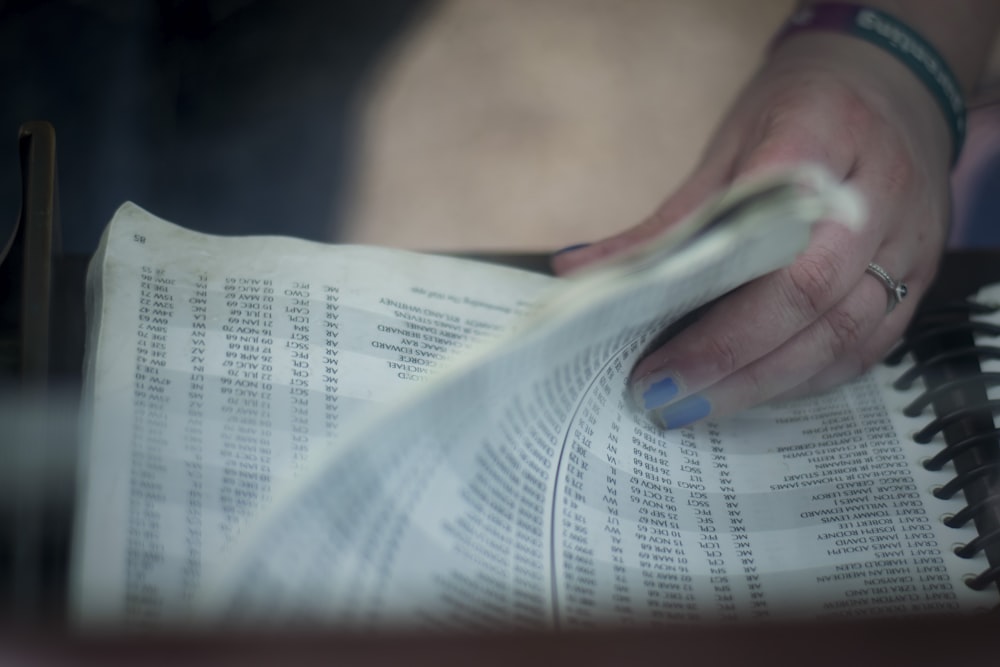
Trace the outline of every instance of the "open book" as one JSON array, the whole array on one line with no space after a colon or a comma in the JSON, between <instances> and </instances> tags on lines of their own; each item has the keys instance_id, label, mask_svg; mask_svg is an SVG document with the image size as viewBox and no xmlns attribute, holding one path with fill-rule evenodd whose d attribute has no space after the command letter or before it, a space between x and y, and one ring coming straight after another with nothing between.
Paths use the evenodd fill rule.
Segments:
<instances>
[{"instance_id":1,"label":"open book","mask_svg":"<svg viewBox=\"0 0 1000 667\"><path fill-rule=\"evenodd\" d=\"M74 561L74 611L83 623L159 624L208 617L279 620L314 618L348 627L572 628L608 623L901 614L981 609L996 598L961 584L976 564L954 558L950 545L975 531L945 529L933 518L958 506L925 493L936 478L917 463L924 454L905 436L916 426L899 408L913 397L890 389L884 368L830 394L665 433L628 402L626 386L630 368L671 323L727 291L794 260L818 219L857 217L853 196L820 172L805 169L734 188L637 253L569 280L492 265L371 247L327 246L284 238L220 238L186 231L126 203L109 225L89 273L87 381L90 420Z\"/></svg>"}]
</instances>

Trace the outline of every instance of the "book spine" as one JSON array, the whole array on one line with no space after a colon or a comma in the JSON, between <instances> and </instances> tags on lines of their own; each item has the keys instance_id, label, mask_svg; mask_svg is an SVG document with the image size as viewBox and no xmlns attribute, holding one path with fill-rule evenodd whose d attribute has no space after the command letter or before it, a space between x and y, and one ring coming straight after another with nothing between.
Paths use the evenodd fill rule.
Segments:
<instances>
[{"instance_id":1,"label":"book spine","mask_svg":"<svg viewBox=\"0 0 1000 667\"><path fill-rule=\"evenodd\" d=\"M1000 592L1000 432L994 419L1000 412L1000 348L993 339L1000 342L1000 306L969 300L924 309L914 321L901 344L885 359L888 365L898 365L909 356L915 361L894 382L895 389L906 390L918 380L923 380L925 390L903 410L911 418L927 413L930 421L912 436L915 442L938 448L921 463L926 469L934 471L954 470L951 479L931 491L936 497L948 499L962 492L966 501L965 507L954 514L941 517L946 526L957 528L974 521L977 537L954 548L956 556L970 559L983 552L988 564L986 568L965 578L964 583L977 591L994 585Z\"/></svg>"}]
</instances>

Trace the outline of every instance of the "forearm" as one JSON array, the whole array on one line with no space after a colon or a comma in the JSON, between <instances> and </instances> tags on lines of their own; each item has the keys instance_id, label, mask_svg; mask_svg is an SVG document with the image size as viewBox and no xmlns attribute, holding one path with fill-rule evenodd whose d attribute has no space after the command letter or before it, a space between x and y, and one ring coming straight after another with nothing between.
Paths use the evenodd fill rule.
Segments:
<instances>
[{"instance_id":1,"label":"forearm","mask_svg":"<svg viewBox=\"0 0 1000 667\"><path fill-rule=\"evenodd\" d=\"M975 90L983 74L1000 26L1000 3L996 0L960 0L947 2L943 0L866 0L863 4L890 14L908 25L933 45L947 62L967 94ZM823 4L823 0L800 0L800 7Z\"/></svg>"}]
</instances>

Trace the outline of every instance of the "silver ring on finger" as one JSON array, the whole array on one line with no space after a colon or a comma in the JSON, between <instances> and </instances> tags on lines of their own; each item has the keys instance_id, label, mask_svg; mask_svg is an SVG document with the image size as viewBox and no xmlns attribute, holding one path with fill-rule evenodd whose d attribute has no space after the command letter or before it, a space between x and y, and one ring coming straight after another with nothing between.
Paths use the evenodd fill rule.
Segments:
<instances>
[{"instance_id":1,"label":"silver ring on finger","mask_svg":"<svg viewBox=\"0 0 1000 667\"><path fill-rule=\"evenodd\" d=\"M866 268L866 272L875 277L882 283L887 292L888 300L886 310L886 314L890 313L907 295L908 289L905 283L893 279L889 273L881 266L871 261Z\"/></svg>"}]
</instances>

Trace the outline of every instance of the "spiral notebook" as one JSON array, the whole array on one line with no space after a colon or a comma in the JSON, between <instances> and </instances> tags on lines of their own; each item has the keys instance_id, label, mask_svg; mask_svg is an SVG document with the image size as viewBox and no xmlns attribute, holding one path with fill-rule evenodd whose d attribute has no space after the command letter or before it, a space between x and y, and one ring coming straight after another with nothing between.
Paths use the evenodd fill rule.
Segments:
<instances>
[{"instance_id":1,"label":"spiral notebook","mask_svg":"<svg viewBox=\"0 0 1000 667\"><path fill-rule=\"evenodd\" d=\"M642 350L661 334L660 308L636 300L680 299L681 288L701 289L719 273L718 254L700 251L668 281L657 276L631 300L586 285L586 309L537 321L551 328L512 331L507 344L386 404L340 441L340 415L411 380L422 343L443 340L453 322L484 323L482 303L500 304L495 269L463 264L457 274L423 271L391 278L399 257L371 265L357 248L329 261L331 250L275 239L222 239L191 232L131 208L108 231L103 255L91 282L97 335L91 338L93 421L78 531L75 610L81 621L156 624L208 615L299 618L299 611L359 629L398 623L430 627L592 627L598 624L725 620L830 619L985 611L995 606L997 508L993 503L994 438L989 368L991 309L964 304L926 310L890 363L827 395L767 407L665 433L627 403L626 377ZM507 311L511 314L544 277L518 274ZM325 342L322 356L309 356L314 339ZM352 279L337 286L330 266Z\"/></svg>"},{"instance_id":2,"label":"spiral notebook","mask_svg":"<svg viewBox=\"0 0 1000 667\"><path fill-rule=\"evenodd\" d=\"M1000 348L996 345L1000 331L1000 284L981 289L974 299L925 308L910 327L903 344L888 357L887 364L899 364L904 357L915 360L894 383L895 389L906 390L921 380L926 390L903 410L910 417L927 416L927 425L912 435L914 441L928 445L928 456L923 462L924 469L941 472L942 482L931 491L938 498L964 497L964 508L940 518L946 525L955 528L974 524L977 536L968 542L956 544L954 552L957 557L970 559L979 554L985 555L989 566L974 576L966 577L964 584L976 590L997 586L1000 579L1000 434L993 417L1000 411Z\"/></svg>"}]
</instances>

